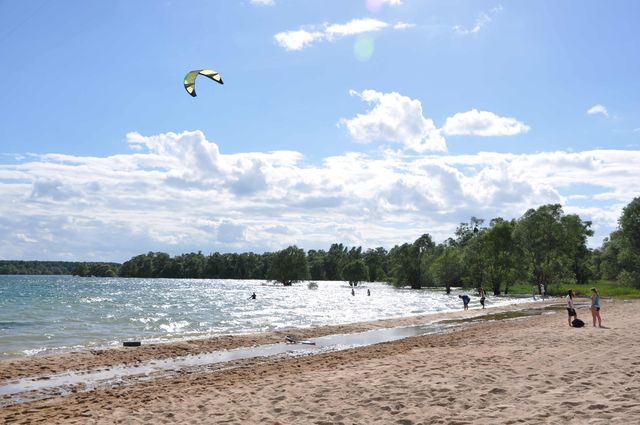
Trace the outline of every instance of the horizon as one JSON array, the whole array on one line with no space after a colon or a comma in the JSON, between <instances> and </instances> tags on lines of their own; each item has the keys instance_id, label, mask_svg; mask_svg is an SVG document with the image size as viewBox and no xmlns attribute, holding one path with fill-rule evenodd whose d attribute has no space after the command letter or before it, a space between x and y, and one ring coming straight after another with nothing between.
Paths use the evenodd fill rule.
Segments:
<instances>
[{"instance_id":1,"label":"horizon","mask_svg":"<svg viewBox=\"0 0 640 425\"><path fill-rule=\"evenodd\" d=\"M283 0L191 1L188 7L169 1L51 2L46 1L0 2L0 176L0 260L21 261L123 262L148 251L178 255L189 252L273 252L294 244L304 249L327 249L333 243L371 248L411 242L426 232L439 244L471 217L517 219L530 208L561 203L564 212L593 222L589 247L598 247L616 227L623 207L640 194L640 61L636 45L640 32L633 19L640 11L638 2L470 1L424 2L407 0L315 1L302 3ZM224 86L199 76L195 99L182 86L186 72L209 67L220 73Z\"/></svg>"}]
</instances>

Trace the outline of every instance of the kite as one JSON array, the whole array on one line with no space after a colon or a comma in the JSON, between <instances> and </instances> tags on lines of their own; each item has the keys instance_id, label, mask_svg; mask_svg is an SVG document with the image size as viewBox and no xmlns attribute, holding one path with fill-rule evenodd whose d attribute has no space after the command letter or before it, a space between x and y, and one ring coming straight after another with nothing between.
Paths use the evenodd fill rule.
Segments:
<instances>
[{"instance_id":1,"label":"kite","mask_svg":"<svg viewBox=\"0 0 640 425\"><path fill-rule=\"evenodd\" d=\"M196 76L200 75L204 76L220 84L224 84L218 72L210 69L203 69L199 70L194 70L187 73L184 78L184 85L185 89L192 97L196 97L195 84Z\"/></svg>"}]
</instances>

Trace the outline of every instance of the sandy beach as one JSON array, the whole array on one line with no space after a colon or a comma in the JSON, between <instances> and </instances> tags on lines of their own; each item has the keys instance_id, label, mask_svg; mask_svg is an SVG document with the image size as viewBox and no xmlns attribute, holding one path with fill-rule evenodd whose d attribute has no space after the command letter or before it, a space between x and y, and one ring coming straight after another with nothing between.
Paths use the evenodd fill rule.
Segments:
<instances>
[{"instance_id":1,"label":"sandy beach","mask_svg":"<svg viewBox=\"0 0 640 425\"><path fill-rule=\"evenodd\" d=\"M582 307L577 312L588 325L580 329L569 328L564 310L529 317L497 321L471 322L446 333L412 338L343 351L301 357L246 360L215 368L201 367L156 380L109 389L101 389L6 407L0 410L0 420L7 424L60 423L91 424L115 423L132 424L184 423L351 424L640 424L640 360L637 342L640 338L638 302L604 301L602 312L604 329L591 327L590 312ZM81 369L251 345L282 341L285 332L144 347L134 350L120 349L0 361L0 385L21 377L56 373L75 368ZM305 338L344 332L353 332L381 327L410 325L440 318L459 318L483 314L478 310L445 315L299 330Z\"/></svg>"}]
</instances>

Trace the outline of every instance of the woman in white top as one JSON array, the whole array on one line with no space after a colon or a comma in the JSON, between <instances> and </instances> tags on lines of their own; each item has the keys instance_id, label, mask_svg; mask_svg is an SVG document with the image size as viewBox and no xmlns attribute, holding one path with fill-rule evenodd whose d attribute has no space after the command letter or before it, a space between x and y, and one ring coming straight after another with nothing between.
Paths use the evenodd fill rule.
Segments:
<instances>
[{"instance_id":1,"label":"woman in white top","mask_svg":"<svg viewBox=\"0 0 640 425\"><path fill-rule=\"evenodd\" d=\"M572 319L570 318L574 317L576 320L577 318L577 314L574 306L573 299L575 296L575 292L571 289L570 289L567 296L566 296L568 316L568 320L569 326L572 326Z\"/></svg>"}]
</instances>

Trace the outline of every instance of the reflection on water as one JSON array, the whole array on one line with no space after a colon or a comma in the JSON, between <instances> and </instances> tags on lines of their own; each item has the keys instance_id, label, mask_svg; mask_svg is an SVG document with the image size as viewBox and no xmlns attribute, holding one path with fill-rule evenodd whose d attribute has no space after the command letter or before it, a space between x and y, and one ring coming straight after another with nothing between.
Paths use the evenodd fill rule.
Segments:
<instances>
[{"instance_id":1,"label":"reflection on water","mask_svg":"<svg viewBox=\"0 0 640 425\"><path fill-rule=\"evenodd\" d=\"M355 297L346 282L318 282L311 290L307 282L288 287L276 286L264 281L230 280L85 278L65 276L0 276L0 358L65 350L119 346L123 340L140 340L146 342L163 342L225 334L236 334L349 323L457 310L462 307L457 292L447 295L443 291L398 289L382 283L369 283L355 288ZM489 297L486 302L491 306L525 302L530 299ZM479 308L479 297L472 297L471 308ZM253 292L258 296L255 300L248 299Z\"/></svg>"},{"instance_id":2,"label":"reflection on water","mask_svg":"<svg viewBox=\"0 0 640 425\"><path fill-rule=\"evenodd\" d=\"M462 325L470 321L485 321L510 319L542 314L550 308L527 309L460 319L436 321L432 323L403 327L377 329L350 334L340 334L308 339L309 344L300 344L280 343L191 355L167 359L161 359L142 362L131 365L119 365L92 370L78 371L43 377L32 377L19 379L0 386L0 407L68 394L69 392L86 391L155 379L183 369L212 365L234 361L264 357L305 355L339 351L418 336L433 334ZM291 340L298 339L292 336Z\"/></svg>"}]
</instances>

